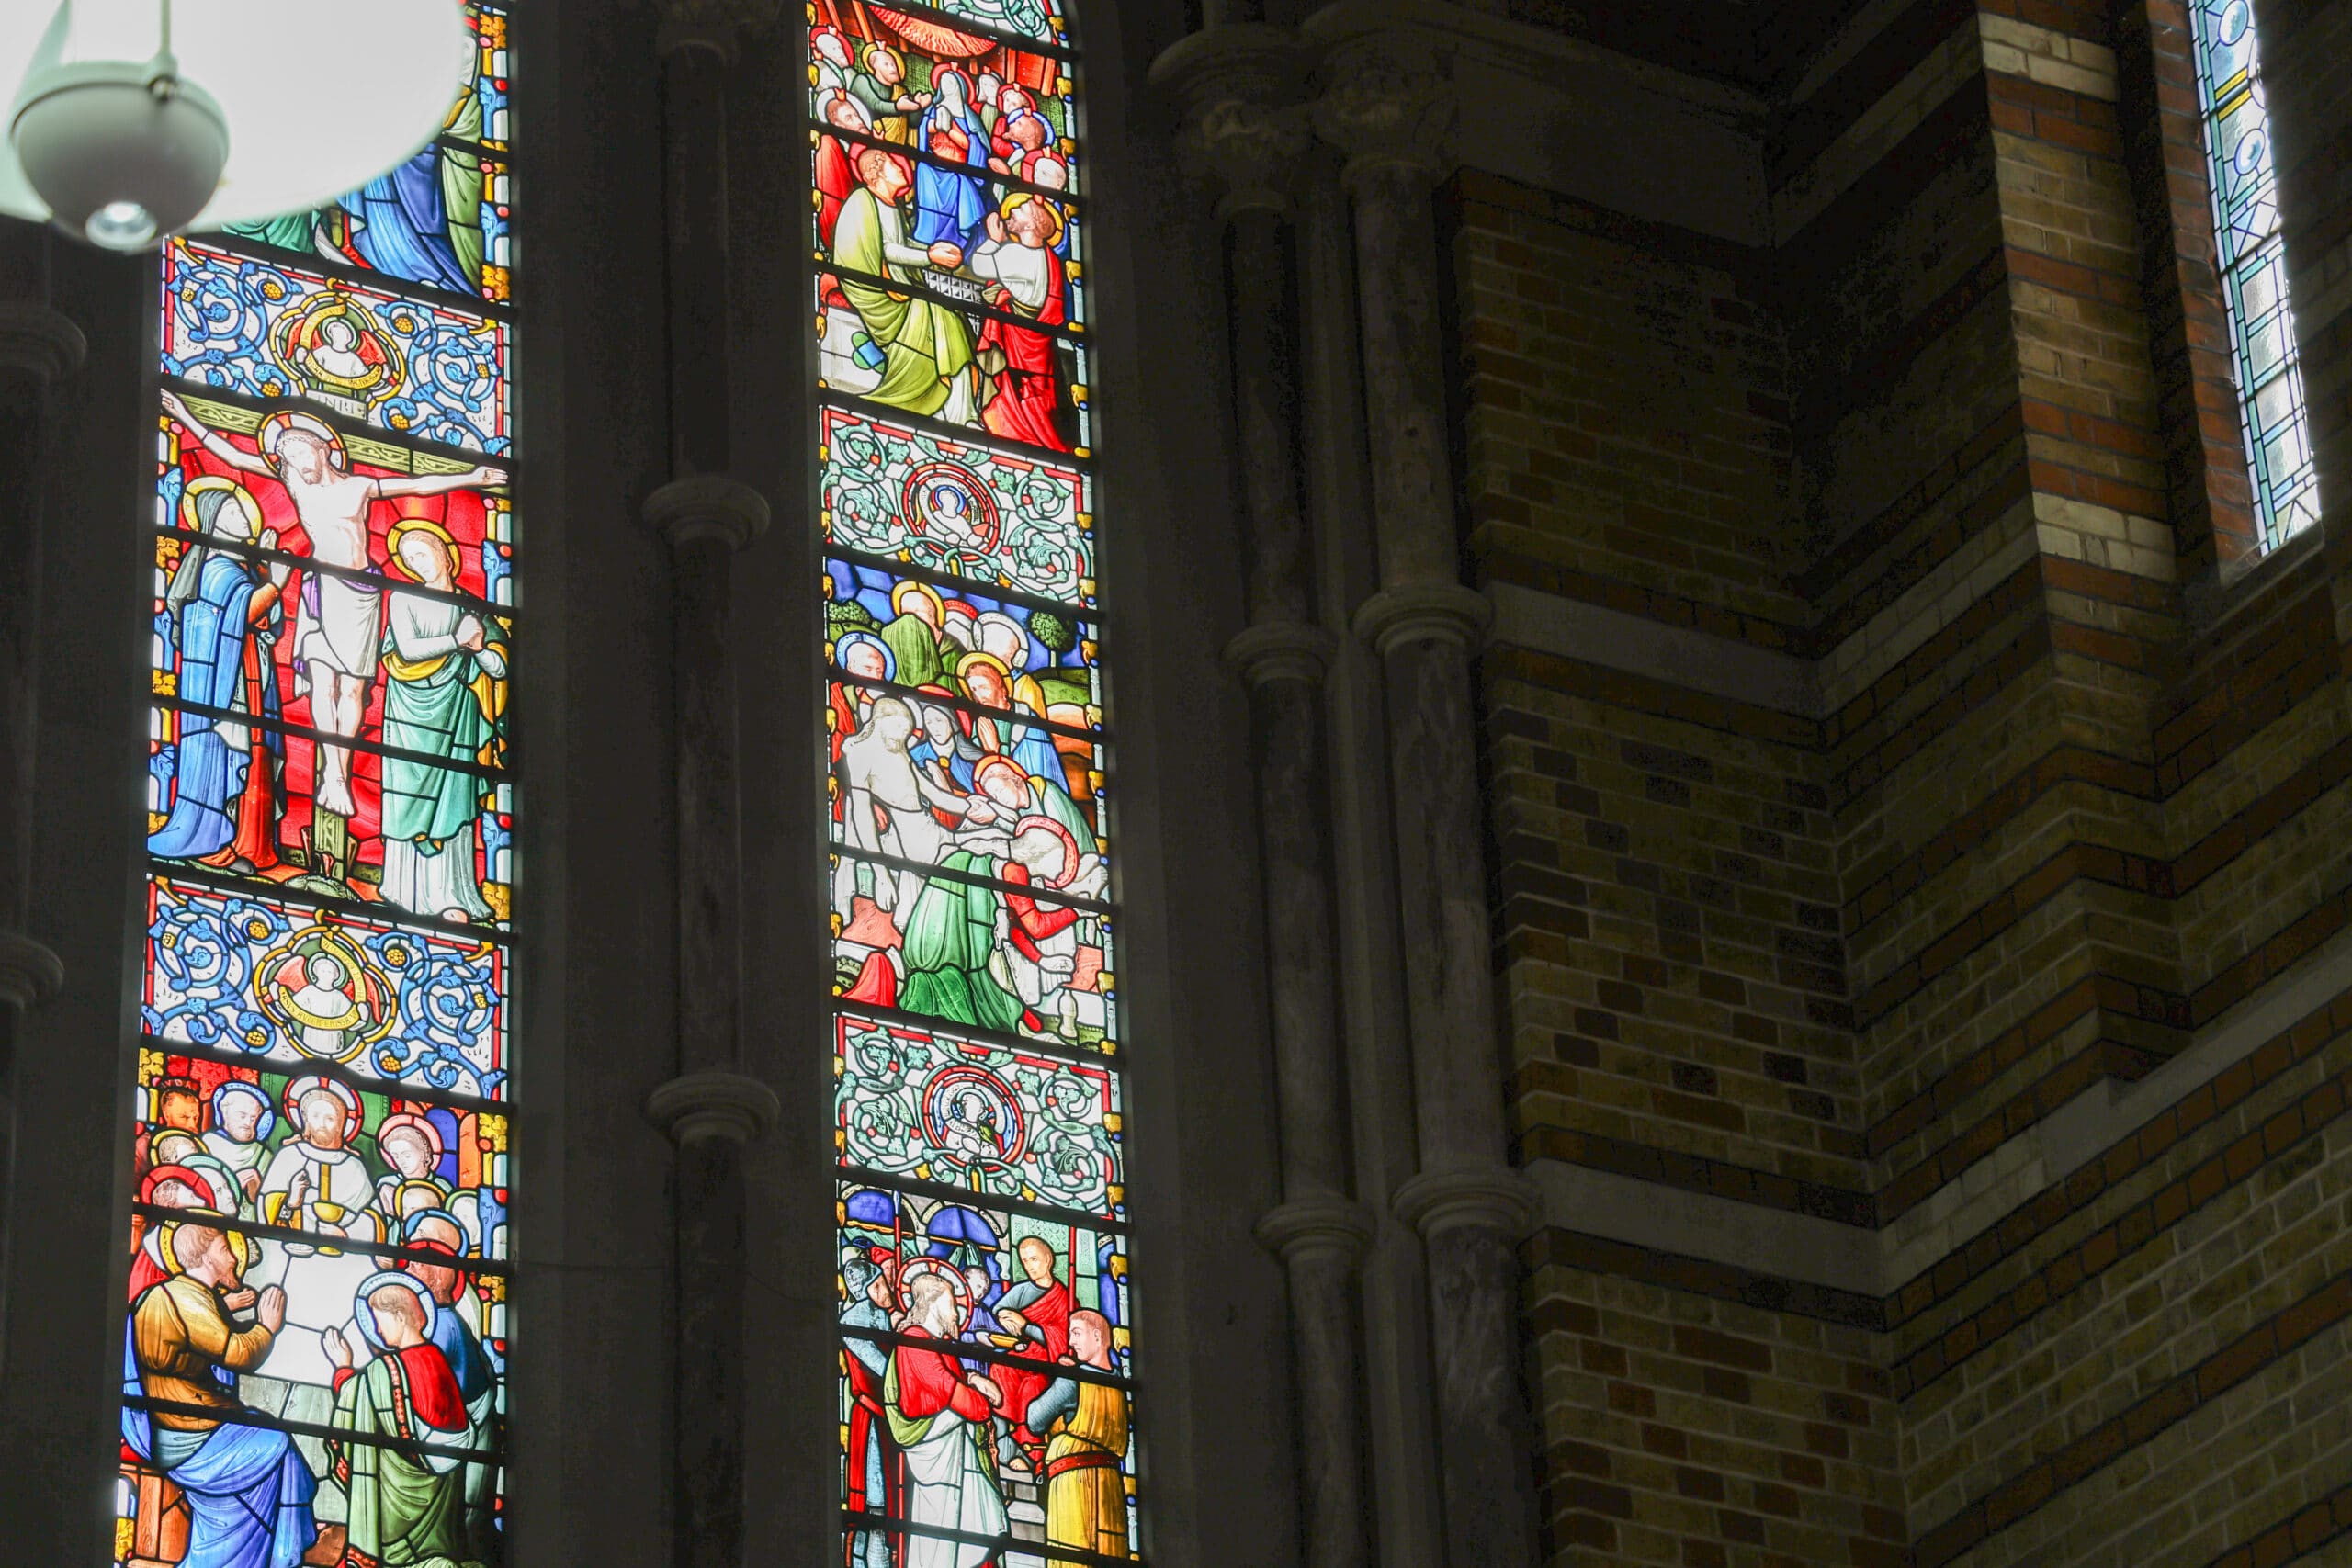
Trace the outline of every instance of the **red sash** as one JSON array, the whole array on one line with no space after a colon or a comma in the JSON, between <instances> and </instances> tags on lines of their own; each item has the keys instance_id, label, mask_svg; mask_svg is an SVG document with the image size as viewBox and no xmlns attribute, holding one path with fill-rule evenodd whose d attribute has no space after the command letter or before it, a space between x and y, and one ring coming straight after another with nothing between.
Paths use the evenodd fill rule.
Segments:
<instances>
[{"instance_id":1,"label":"red sash","mask_svg":"<svg viewBox=\"0 0 2352 1568\"><path fill-rule=\"evenodd\" d=\"M1049 1481L1062 1474L1081 1469L1102 1468L1115 1468L1118 1461L1116 1456L1103 1450L1094 1449L1064 1455L1047 1461L1043 1474Z\"/></svg>"}]
</instances>

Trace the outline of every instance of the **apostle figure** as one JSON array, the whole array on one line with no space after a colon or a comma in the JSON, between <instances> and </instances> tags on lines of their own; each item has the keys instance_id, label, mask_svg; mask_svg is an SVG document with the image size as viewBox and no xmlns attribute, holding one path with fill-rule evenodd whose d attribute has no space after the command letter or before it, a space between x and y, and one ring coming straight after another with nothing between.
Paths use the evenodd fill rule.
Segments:
<instances>
[{"instance_id":1,"label":"apostle figure","mask_svg":"<svg viewBox=\"0 0 2352 1568\"><path fill-rule=\"evenodd\" d=\"M376 1190L368 1167L346 1142L359 1130L360 1110L356 1095L334 1080L311 1076L295 1080L287 1094L288 1110L299 1131L273 1156L261 1179L261 1211L264 1222L311 1233L315 1240L276 1245L270 1263L287 1294L288 1322L300 1332L287 1337L271 1375L323 1386L332 1371L321 1348L321 1332L346 1325L356 1285L373 1270L368 1258L335 1242L380 1240L373 1209Z\"/></svg>"},{"instance_id":2,"label":"apostle figure","mask_svg":"<svg viewBox=\"0 0 2352 1568\"><path fill-rule=\"evenodd\" d=\"M165 605L175 620L179 695L184 701L263 719L279 716L279 696L272 651L282 618L280 604L290 567L248 560L232 551L190 544L165 587ZM277 757L284 741L275 731L192 711L182 711L175 751L175 791L168 820L148 839L149 852L166 858L198 860L243 871L266 870L276 864ZM184 491L181 514L215 538L274 550L278 538L272 529L254 533L260 513L250 493L232 480L199 476Z\"/></svg>"},{"instance_id":3,"label":"apostle figure","mask_svg":"<svg viewBox=\"0 0 2352 1568\"><path fill-rule=\"evenodd\" d=\"M283 412L265 418L259 435L260 455L248 454L199 423L176 392L162 393L164 411L192 434L213 457L239 472L276 480L285 491L309 539L311 558L330 570L306 572L295 648L311 689L312 728L331 737L356 737L379 660L379 587L361 574L369 572L368 515L376 501L434 495L504 481L503 471L481 465L452 475L372 477L350 474L343 444L332 428L311 415ZM351 785L351 753L345 746L318 744L314 800L318 809L347 818L357 811Z\"/></svg>"},{"instance_id":4,"label":"apostle figure","mask_svg":"<svg viewBox=\"0 0 2352 1568\"><path fill-rule=\"evenodd\" d=\"M496 1368L464 1311L472 1303L462 1262L470 1251L469 1236L458 1218L447 1212L426 1210L409 1215L398 1235L408 1248L437 1255L435 1262L411 1257L395 1266L424 1286L435 1307L426 1334L452 1370L478 1448L496 1450ZM464 1467L462 1484L469 1555L488 1561L496 1554L494 1495L496 1466L470 1460Z\"/></svg>"},{"instance_id":5,"label":"apostle figure","mask_svg":"<svg viewBox=\"0 0 2352 1568\"><path fill-rule=\"evenodd\" d=\"M173 1405L162 1411L126 1406L122 1415L123 1440L131 1452L169 1477L187 1500L189 1540L176 1568L295 1568L318 1538L311 1506L316 1482L286 1432L230 1418L243 1413L235 1390L237 1374L256 1370L269 1356L285 1320L286 1298L275 1286L254 1292L242 1281L251 1244L243 1237L192 1220L165 1225L162 1242L173 1277L143 1292L133 1311L130 1329L124 1393ZM254 1325L240 1329L232 1315L252 1310Z\"/></svg>"},{"instance_id":6,"label":"apostle figure","mask_svg":"<svg viewBox=\"0 0 2352 1568\"><path fill-rule=\"evenodd\" d=\"M911 92L907 85L904 61L896 50L878 42L867 45L862 56L863 69L847 73L846 88L870 118L876 134L887 140L903 143L909 140L906 116L919 111L931 101L931 94Z\"/></svg>"},{"instance_id":7,"label":"apostle figure","mask_svg":"<svg viewBox=\"0 0 2352 1568\"><path fill-rule=\"evenodd\" d=\"M847 1507L888 1518L899 1514L899 1460L883 1399L891 1350L873 1336L891 1331L892 1270L865 1248L851 1247L842 1251L842 1280L847 1300L842 1311L845 1372L852 1400L849 1421ZM888 1536L881 1530L851 1530L849 1568L892 1568Z\"/></svg>"},{"instance_id":8,"label":"apostle figure","mask_svg":"<svg viewBox=\"0 0 2352 1568\"><path fill-rule=\"evenodd\" d=\"M1044 1466L1046 1487L1046 1542L1115 1558L1128 1557L1128 1515L1122 1464L1128 1444L1129 1411L1125 1392L1105 1383L1066 1377L1058 1380L1029 1406L1030 1425L1052 1429ZM1082 1309L1070 1314L1067 1361L1100 1371L1114 1371L1112 1325L1100 1313Z\"/></svg>"},{"instance_id":9,"label":"apostle figure","mask_svg":"<svg viewBox=\"0 0 2352 1568\"><path fill-rule=\"evenodd\" d=\"M1024 191L1006 197L1001 210L986 215L987 240L971 254L971 272L989 282L986 299L996 308L1037 324L1032 328L992 316L984 321L978 341L984 360L993 365L992 350L1002 356L1002 367L993 370L994 390L984 410L983 423L996 434L1059 451L1071 449L1059 430L1059 379L1054 334L1043 330L1067 322L1067 273L1057 250L1065 222L1055 202Z\"/></svg>"},{"instance_id":10,"label":"apostle figure","mask_svg":"<svg viewBox=\"0 0 2352 1568\"><path fill-rule=\"evenodd\" d=\"M1017 682L1001 658L985 650L965 655L957 663L957 677L974 702L1002 713L1019 714L1036 711L1033 705L1043 701L1035 678L1023 674ZM1028 774L1053 777L1061 773L1060 757L1045 729L1014 718L989 716L976 720L975 729L986 749L1013 756Z\"/></svg>"},{"instance_id":11,"label":"apostle figure","mask_svg":"<svg viewBox=\"0 0 2352 1568\"><path fill-rule=\"evenodd\" d=\"M1057 1277L1056 1253L1041 1237L1022 1238L1015 1251L1026 1279L1002 1293L994 1314L997 1324L1017 1342L1019 1354L1049 1365L1061 1359L1069 1348L1069 1328L1074 1303L1068 1285ZM1031 1404L1054 1379L1045 1368L1007 1366L997 1374L1004 1394L1003 1413L1023 1448L1035 1450L1042 1441L1042 1435L1029 1417Z\"/></svg>"},{"instance_id":12,"label":"apostle figure","mask_svg":"<svg viewBox=\"0 0 2352 1568\"><path fill-rule=\"evenodd\" d=\"M912 1341L939 1341L945 1349L916 1342L895 1347L885 1379L884 1398L893 1441L901 1452L905 1477L905 1511L908 1521L956 1532L969 1539L952 1540L926 1535L905 1536L899 1568L978 1568L996 1555L990 1540L1007 1529L1008 1515L992 1473L990 1419L1002 1396L998 1385L983 1373L967 1371L953 1350L967 1314L961 1278L945 1267L907 1269L905 1292L908 1319L900 1332Z\"/></svg>"},{"instance_id":13,"label":"apostle figure","mask_svg":"<svg viewBox=\"0 0 2352 1568\"><path fill-rule=\"evenodd\" d=\"M503 637L497 624L447 601L394 590L389 594L382 657L386 679L382 732L387 747L463 763L488 763L497 756L507 668ZM388 900L417 913L456 920L492 920L496 915L482 896L477 862L477 827L488 784L477 774L388 751L383 761L383 895ZM426 519L410 518L394 526L389 537L391 572L439 595L456 592L459 549L447 531Z\"/></svg>"},{"instance_id":14,"label":"apostle figure","mask_svg":"<svg viewBox=\"0 0 2352 1568\"><path fill-rule=\"evenodd\" d=\"M376 1206L388 1232L397 1233L413 1213L424 1210L445 1210L451 1196L450 1189L436 1174L445 1149L440 1132L429 1119L412 1112L399 1112L385 1117L374 1134L379 1154L391 1170L377 1182Z\"/></svg>"},{"instance_id":15,"label":"apostle figure","mask_svg":"<svg viewBox=\"0 0 2352 1568\"><path fill-rule=\"evenodd\" d=\"M216 1190L217 1183L191 1167L172 1161L159 1161L147 1171L139 1187L139 1201L145 1205L177 1210L203 1210L224 1217L236 1212L238 1197L233 1187L226 1193ZM164 1245L164 1233L169 1224L134 1213L132 1222L134 1247L128 1298L135 1303L147 1291L171 1278L174 1270Z\"/></svg>"},{"instance_id":16,"label":"apostle figure","mask_svg":"<svg viewBox=\"0 0 2352 1568\"><path fill-rule=\"evenodd\" d=\"M363 1370L355 1370L355 1351L338 1329L322 1331L322 1348L334 1366L334 1424L338 1430L374 1442L329 1440L334 1475L347 1493L349 1558L385 1568L443 1568L469 1559L465 1526L463 1458L431 1448L470 1448L477 1435L453 1371L430 1334L438 1307L420 1282L405 1273L387 1270L371 1275L360 1285L351 1314L375 1354Z\"/></svg>"},{"instance_id":17,"label":"apostle figure","mask_svg":"<svg viewBox=\"0 0 2352 1568\"><path fill-rule=\"evenodd\" d=\"M201 1137L207 1152L234 1173L249 1201L259 1194L262 1164L267 1153L263 1144L276 1125L276 1113L267 1094L256 1085L237 1078L221 1083L214 1091L211 1103L213 1126Z\"/></svg>"},{"instance_id":18,"label":"apostle figure","mask_svg":"<svg viewBox=\"0 0 2352 1568\"><path fill-rule=\"evenodd\" d=\"M989 133L969 104L969 82L959 69L945 67L935 69L933 85L936 96L921 118L916 145L940 162L918 164L915 179L915 242L925 246L945 243L961 254L969 249L989 210L986 183L978 175L959 173L940 164L959 165L980 171L988 169L990 151Z\"/></svg>"},{"instance_id":19,"label":"apostle figure","mask_svg":"<svg viewBox=\"0 0 2352 1568\"><path fill-rule=\"evenodd\" d=\"M937 682L942 671L941 647L942 600L938 592L922 581L907 581L895 584L889 596L895 617L880 628L878 635L893 653L897 680L905 685L919 686Z\"/></svg>"},{"instance_id":20,"label":"apostle figure","mask_svg":"<svg viewBox=\"0 0 2352 1568\"><path fill-rule=\"evenodd\" d=\"M849 159L852 144L831 135L819 138L815 159L815 184L818 195L817 219L820 244L828 254L831 249L835 226L842 205L859 182ZM820 103L820 118L851 132L871 133L873 127L865 108L843 88L832 88Z\"/></svg>"},{"instance_id":21,"label":"apostle figure","mask_svg":"<svg viewBox=\"0 0 2352 1568\"><path fill-rule=\"evenodd\" d=\"M880 358L880 383L865 396L907 412L968 426L977 418L978 390L970 330L962 315L941 302L843 276L838 283ZM834 259L842 268L902 284L917 280L927 268L954 269L963 262L962 247L944 240L919 245L907 242L902 205L914 177L913 163L904 155L865 145L852 154L861 185L844 199L835 227Z\"/></svg>"}]
</instances>

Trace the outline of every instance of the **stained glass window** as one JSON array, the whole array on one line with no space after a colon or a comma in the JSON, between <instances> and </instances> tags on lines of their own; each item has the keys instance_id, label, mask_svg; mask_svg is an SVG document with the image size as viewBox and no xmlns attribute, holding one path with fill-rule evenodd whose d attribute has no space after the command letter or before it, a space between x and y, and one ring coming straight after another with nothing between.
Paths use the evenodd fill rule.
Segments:
<instances>
[{"instance_id":1,"label":"stained glass window","mask_svg":"<svg viewBox=\"0 0 2352 1568\"><path fill-rule=\"evenodd\" d=\"M814 0L808 9L818 472L833 997L842 1561L854 1568L1100 1563L1134 1558L1137 1540L1121 1025L1116 1001L1105 718L1095 566L1084 154L1073 56L1058 12L1046 0L948 0L944 8Z\"/></svg>"},{"instance_id":2,"label":"stained glass window","mask_svg":"<svg viewBox=\"0 0 2352 1568\"><path fill-rule=\"evenodd\" d=\"M2196 0L2191 8L2222 288L2233 341L2233 367L2256 503L2266 547L2276 546L2318 519L2319 503L2297 341L2289 299L2273 152L2251 0Z\"/></svg>"},{"instance_id":3,"label":"stained glass window","mask_svg":"<svg viewBox=\"0 0 2352 1568\"><path fill-rule=\"evenodd\" d=\"M118 1564L495 1562L502 1558L514 864L507 694L515 642L506 12L470 6L478 56L437 139L404 165L321 211L165 245L160 273L161 398L153 521L145 966L135 1071L133 1176L114 1562Z\"/></svg>"}]
</instances>

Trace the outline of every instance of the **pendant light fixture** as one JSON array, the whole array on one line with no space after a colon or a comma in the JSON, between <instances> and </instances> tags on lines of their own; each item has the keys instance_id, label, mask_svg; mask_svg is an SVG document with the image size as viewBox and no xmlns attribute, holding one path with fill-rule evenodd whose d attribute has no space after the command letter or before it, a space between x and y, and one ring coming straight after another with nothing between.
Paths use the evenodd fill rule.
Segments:
<instances>
[{"instance_id":1,"label":"pendant light fixture","mask_svg":"<svg viewBox=\"0 0 2352 1568\"><path fill-rule=\"evenodd\" d=\"M17 83L0 160L0 213L54 222L64 231L112 251L139 251L181 230L253 221L320 207L399 165L439 131L468 65L470 39L458 0L64 0L51 13L36 0L0 0L0 93Z\"/></svg>"}]
</instances>

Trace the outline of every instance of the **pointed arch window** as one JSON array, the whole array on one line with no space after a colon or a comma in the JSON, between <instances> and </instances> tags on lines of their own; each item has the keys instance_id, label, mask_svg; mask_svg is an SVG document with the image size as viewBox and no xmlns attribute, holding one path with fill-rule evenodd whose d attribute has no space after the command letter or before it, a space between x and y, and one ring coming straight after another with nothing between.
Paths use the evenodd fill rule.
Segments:
<instances>
[{"instance_id":1,"label":"pointed arch window","mask_svg":"<svg viewBox=\"0 0 2352 1568\"><path fill-rule=\"evenodd\" d=\"M319 211L165 245L159 276L160 408L149 561L151 676L144 984L135 1050L134 1168L114 1562L128 1568L220 1562L499 1560L503 1521L512 923L515 917L507 693L516 637L506 10L476 0L474 64L437 138L401 167Z\"/></svg>"},{"instance_id":2,"label":"pointed arch window","mask_svg":"<svg viewBox=\"0 0 2352 1568\"><path fill-rule=\"evenodd\" d=\"M1099 652L1087 249L1091 214L1076 51L1051 0L956 0L944 7L812 0L808 53L818 472L830 865L841 1319L840 1421L843 1560L858 1568L950 1564L1091 1564L1133 1558L1137 1536L1122 1070L1126 1049L1114 984L1108 745Z\"/></svg>"},{"instance_id":3,"label":"pointed arch window","mask_svg":"<svg viewBox=\"0 0 2352 1568\"><path fill-rule=\"evenodd\" d=\"M2319 503L2297 339L2289 298L2276 170L2252 0L2194 0L2191 9L2199 101L2209 161L2221 283L2233 339L2233 360L2255 502L2266 549L2278 545L2318 520Z\"/></svg>"}]
</instances>

